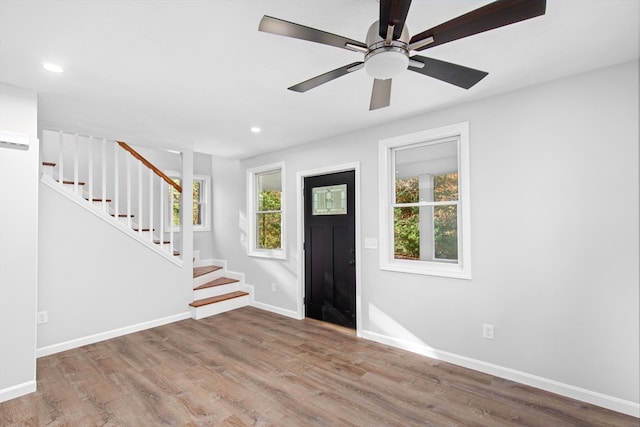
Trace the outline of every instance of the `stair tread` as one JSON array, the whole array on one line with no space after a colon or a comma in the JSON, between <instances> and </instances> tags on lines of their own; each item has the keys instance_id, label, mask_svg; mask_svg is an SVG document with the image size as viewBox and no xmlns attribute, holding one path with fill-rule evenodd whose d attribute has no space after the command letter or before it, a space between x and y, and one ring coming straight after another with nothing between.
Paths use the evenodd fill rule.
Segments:
<instances>
[{"instance_id":1,"label":"stair tread","mask_svg":"<svg viewBox=\"0 0 640 427\"><path fill-rule=\"evenodd\" d=\"M197 300L189 304L192 307L199 307L210 304L227 300L240 297L250 295L246 292L240 291L236 291L213 297Z\"/></svg>"},{"instance_id":2,"label":"stair tread","mask_svg":"<svg viewBox=\"0 0 640 427\"><path fill-rule=\"evenodd\" d=\"M91 201L96 202L102 202L102 199L100 198L94 198L92 199L91 200ZM107 202L111 202L113 200L109 199L106 199L103 201ZM85 198L85 200L90 200L89 198Z\"/></svg>"},{"instance_id":3,"label":"stair tread","mask_svg":"<svg viewBox=\"0 0 640 427\"><path fill-rule=\"evenodd\" d=\"M73 185L74 183L74 181L64 180L63 179L63 184ZM83 182L78 182L78 185L85 185L85 183ZM57 182L60 182L58 179Z\"/></svg>"},{"instance_id":4,"label":"stair tread","mask_svg":"<svg viewBox=\"0 0 640 427\"><path fill-rule=\"evenodd\" d=\"M51 166L55 167L56 165L56 163L50 162L42 162L42 165L45 166Z\"/></svg>"},{"instance_id":5,"label":"stair tread","mask_svg":"<svg viewBox=\"0 0 640 427\"><path fill-rule=\"evenodd\" d=\"M125 213L119 213L117 216L121 218L125 218L129 216ZM110 215L114 217L116 216L116 214L112 213ZM135 217L135 215L130 213L130 217Z\"/></svg>"},{"instance_id":6,"label":"stair tread","mask_svg":"<svg viewBox=\"0 0 640 427\"><path fill-rule=\"evenodd\" d=\"M144 232L155 231L155 229L152 230L148 228L142 228L141 231ZM140 231L140 229L138 228L134 228L132 229L136 232Z\"/></svg>"},{"instance_id":7,"label":"stair tread","mask_svg":"<svg viewBox=\"0 0 640 427\"><path fill-rule=\"evenodd\" d=\"M214 280L201 285L194 288L194 290L206 289L211 287L220 286L228 284L235 283L239 282L239 280L226 277L221 277Z\"/></svg>"},{"instance_id":8,"label":"stair tread","mask_svg":"<svg viewBox=\"0 0 640 427\"><path fill-rule=\"evenodd\" d=\"M193 278L195 278L211 272L213 272L221 269L223 267L217 266L212 265L210 266L194 267L193 270Z\"/></svg>"}]
</instances>

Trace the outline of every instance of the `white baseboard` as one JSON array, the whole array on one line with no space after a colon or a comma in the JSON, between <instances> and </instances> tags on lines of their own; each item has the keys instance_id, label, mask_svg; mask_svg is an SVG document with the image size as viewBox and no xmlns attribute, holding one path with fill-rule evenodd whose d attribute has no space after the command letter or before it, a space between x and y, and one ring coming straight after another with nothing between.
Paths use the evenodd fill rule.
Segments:
<instances>
[{"instance_id":1,"label":"white baseboard","mask_svg":"<svg viewBox=\"0 0 640 427\"><path fill-rule=\"evenodd\" d=\"M0 403L16 398L20 397L25 395L36 391L36 381L34 380L20 384L2 389L0 389Z\"/></svg>"},{"instance_id":2,"label":"white baseboard","mask_svg":"<svg viewBox=\"0 0 640 427\"><path fill-rule=\"evenodd\" d=\"M267 311L271 312L288 317L298 320L301 319L296 311L292 310L285 309L275 306L253 300L251 306Z\"/></svg>"},{"instance_id":3,"label":"white baseboard","mask_svg":"<svg viewBox=\"0 0 640 427\"><path fill-rule=\"evenodd\" d=\"M640 404L584 389L567 384L501 366L439 350L417 343L410 342L374 332L363 330L360 337L423 355L432 358L450 363L520 383L591 404L636 417L640 419Z\"/></svg>"},{"instance_id":4,"label":"white baseboard","mask_svg":"<svg viewBox=\"0 0 640 427\"><path fill-rule=\"evenodd\" d=\"M38 358L79 347L132 333L171 323L186 319L191 318L191 312L185 312L174 315L133 325L96 334L71 340L64 342L36 349L36 357Z\"/></svg>"}]
</instances>

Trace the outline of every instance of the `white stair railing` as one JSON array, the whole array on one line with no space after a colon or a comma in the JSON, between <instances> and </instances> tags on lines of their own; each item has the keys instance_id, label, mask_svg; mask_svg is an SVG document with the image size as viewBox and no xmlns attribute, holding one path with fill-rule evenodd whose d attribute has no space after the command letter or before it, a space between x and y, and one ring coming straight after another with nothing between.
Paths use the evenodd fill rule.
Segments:
<instances>
[{"instance_id":1,"label":"white stair railing","mask_svg":"<svg viewBox=\"0 0 640 427\"><path fill-rule=\"evenodd\" d=\"M84 199L95 208L103 211L112 216L114 221L126 224L129 232L141 239L168 252L172 257L175 253L174 231L170 221L167 231L165 216L172 219L172 193L174 188L181 193L182 188L126 143L58 131L56 139L51 131L43 131L43 141L57 139L57 143L43 147L43 160L57 159L57 178L52 172L52 178L57 180L59 187ZM71 170L73 175L72 180L65 180L65 171ZM125 177L124 189L120 189L122 173ZM96 161L100 166L100 174L96 173ZM154 230L154 224L159 224L159 230ZM144 173L148 173L148 180L143 179ZM137 200L132 204L134 193ZM124 204L125 214L120 211ZM121 220L121 215L126 216L125 220ZM120 160L125 155L124 163ZM134 179L136 183L132 186Z\"/></svg>"}]
</instances>

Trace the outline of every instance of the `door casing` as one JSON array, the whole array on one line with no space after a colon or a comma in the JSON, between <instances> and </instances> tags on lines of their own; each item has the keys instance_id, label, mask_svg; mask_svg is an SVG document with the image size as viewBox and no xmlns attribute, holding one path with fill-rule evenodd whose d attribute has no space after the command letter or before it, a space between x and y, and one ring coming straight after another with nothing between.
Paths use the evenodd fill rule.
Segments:
<instances>
[{"instance_id":1,"label":"door casing","mask_svg":"<svg viewBox=\"0 0 640 427\"><path fill-rule=\"evenodd\" d=\"M297 276L298 280L297 311L297 318L302 320L305 316L304 307L305 277L305 257L303 245L304 239L304 178L335 173L354 170L355 174L355 232L356 264L356 335L361 337L362 323L361 282L361 255L362 245L361 230L360 173L360 162L349 163L302 171L298 171L296 175L296 188L297 222L298 226L297 233L297 263L298 267Z\"/></svg>"}]
</instances>

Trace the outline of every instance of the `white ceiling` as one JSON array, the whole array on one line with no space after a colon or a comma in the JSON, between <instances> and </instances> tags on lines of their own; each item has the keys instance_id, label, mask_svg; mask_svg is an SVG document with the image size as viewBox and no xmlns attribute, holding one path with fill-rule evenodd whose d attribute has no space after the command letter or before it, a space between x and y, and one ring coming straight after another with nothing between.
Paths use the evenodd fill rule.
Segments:
<instances>
[{"instance_id":1,"label":"white ceiling","mask_svg":"<svg viewBox=\"0 0 640 427\"><path fill-rule=\"evenodd\" d=\"M594 1L548 0L547 15L426 50L420 54L490 72L489 76L468 91L409 71L394 79L390 108L368 111L372 80L363 70L303 93L293 93L285 88L322 73L362 59L361 54L314 43L258 32L258 23L265 14L363 41L369 25L377 19L379 5L376 0L210 0L136 0L0 0L0 81L39 92L39 120L46 127L122 140L135 144L173 148L189 147L197 151L223 156L242 158L355 130L482 97L639 58L640 0L604 0ZM489 3L485 1L453 1L413 0L407 23L411 35ZM53 74L40 67L43 61L57 62L65 68L64 74ZM255 124L264 130L256 136L249 131Z\"/></svg>"}]
</instances>

